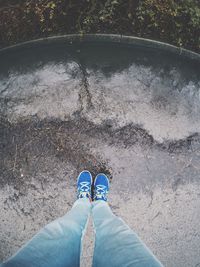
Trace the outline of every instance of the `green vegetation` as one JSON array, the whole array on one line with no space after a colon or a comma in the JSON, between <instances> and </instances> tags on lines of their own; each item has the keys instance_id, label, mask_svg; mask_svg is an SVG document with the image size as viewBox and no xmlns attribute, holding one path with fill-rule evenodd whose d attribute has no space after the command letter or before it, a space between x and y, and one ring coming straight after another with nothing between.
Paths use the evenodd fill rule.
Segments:
<instances>
[{"instance_id":1,"label":"green vegetation","mask_svg":"<svg viewBox=\"0 0 200 267\"><path fill-rule=\"evenodd\" d=\"M166 42L187 48L200 53L200 0L103 0L56 0L52 1L48 0L20 0L4 1L0 0L0 46L4 46L27 40L48 36L60 34L81 33L111 33L136 36L158 40Z\"/></svg>"}]
</instances>

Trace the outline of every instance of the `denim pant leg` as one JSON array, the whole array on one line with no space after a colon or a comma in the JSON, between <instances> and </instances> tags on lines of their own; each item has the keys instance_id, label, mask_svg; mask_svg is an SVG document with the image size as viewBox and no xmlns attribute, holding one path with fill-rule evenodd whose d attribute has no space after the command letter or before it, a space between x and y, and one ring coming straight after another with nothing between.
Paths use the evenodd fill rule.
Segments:
<instances>
[{"instance_id":1,"label":"denim pant leg","mask_svg":"<svg viewBox=\"0 0 200 267\"><path fill-rule=\"evenodd\" d=\"M152 253L132 230L125 224L123 220L114 215L106 202L100 200L93 203L92 213L96 235L95 247L94 254L93 263L93 267L146 267L159 267L163 266L156 258Z\"/></svg>"},{"instance_id":2,"label":"denim pant leg","mask_svg":"<svg viewBox=\"0 0 200 267\"><path fill-rule=\"evenodd\" d=\"M91 204L89 199L78 199L74 204L71 210L67 214L62 217L55 220L47 225L38 233L23 247L13 256L4 263L0 264L0 267L73 267L79 267L80 263L81 244L83 232L86 226L87 221L89 217L91 209Z\"/></svg>"}]
</instances>

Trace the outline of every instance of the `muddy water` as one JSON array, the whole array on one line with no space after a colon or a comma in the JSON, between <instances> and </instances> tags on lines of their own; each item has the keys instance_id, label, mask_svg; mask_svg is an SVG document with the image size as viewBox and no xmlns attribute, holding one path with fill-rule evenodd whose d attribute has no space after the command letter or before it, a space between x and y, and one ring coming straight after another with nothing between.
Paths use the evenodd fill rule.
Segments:
<instances>
[{"instance_id":1,"label":"muddy water","mask_svg":"<svg viewBox=\"0 0 200 267\"><path fill-rule=\"evenodd\" d=\"M0 157L1 205L0 238L2 243L0 255L2 260L14 252L44 224L61 215L69 209L75 198L75 179L78 171L87 168L94 174L100 171L106 172L112 180L111 200L113 209L127 221L137 231L166 266L194 266L200 262L198 250L200 243L199 213L200 205L199 197L200 151L200 63L164 52L121 45L83 43L75 45L49 45L15 51L1 55L0 60ZM16 223L13 229L12 224L11 218L15 218ZM85 267L90 257L87 252ZM40 210L41 216L37 215Z\"/></svg>"}]
</instances>

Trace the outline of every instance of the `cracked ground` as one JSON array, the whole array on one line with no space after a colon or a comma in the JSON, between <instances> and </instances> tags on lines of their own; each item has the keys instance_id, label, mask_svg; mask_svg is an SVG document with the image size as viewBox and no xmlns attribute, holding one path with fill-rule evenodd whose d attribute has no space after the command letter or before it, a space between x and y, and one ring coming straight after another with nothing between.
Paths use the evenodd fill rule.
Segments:
<instances>
[{"instance_id":1,"label":"cracked ground","mask_svg":"<svg viewBox=\"0 0 200 267\"><path fill-rule=\"evenodd\" d=\"M99 172L105 172L111 180L111 188L109 200L113 212L124 219L138 234L166 267L200 267L200 184L199 180L200 170L200 88L199 71L200 63L157 50L142 49L118 44L106 44L81 43L70 44L43 45L32 48L20 48L1 54L0 65L0 241L0 262L12 255L44 225L67 212L71 207L76 198L76 178L79 172L84 169L90 170L94 176ZM94 242L93 230L91 222L84 241L81 266L90 266Z\"/></svg>"}]
</instances>

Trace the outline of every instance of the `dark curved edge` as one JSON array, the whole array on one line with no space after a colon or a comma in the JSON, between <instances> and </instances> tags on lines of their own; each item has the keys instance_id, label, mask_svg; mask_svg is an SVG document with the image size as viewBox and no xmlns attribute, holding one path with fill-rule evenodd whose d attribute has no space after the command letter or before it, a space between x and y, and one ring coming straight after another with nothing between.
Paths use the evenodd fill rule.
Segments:
<instances>
[{"instance_id":1,"label":"dark curved edge","mask_svg":"<svg viewBox=\"0 0 200 267\"><path fill-rule=\"evenodd\" d=\"M131 45L140 47L149 48L156 50L167 51L185 58L191 59L200 62L200 54L191 51L183 48L176 47L176 46L161 42L137 37L111 34L72 34L68 35L54 36L50 37L42 38L21 43L11 46L0 49L0 54L6 53L11 50L16 50L19 48L27 48L40 45L41 44L48 44L65 42L67 44L73 44L73 42L97 42L118 43Z\"/></svg>"}]
</instances>

